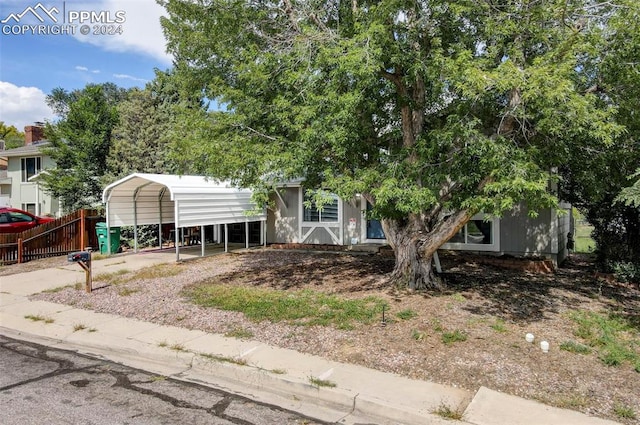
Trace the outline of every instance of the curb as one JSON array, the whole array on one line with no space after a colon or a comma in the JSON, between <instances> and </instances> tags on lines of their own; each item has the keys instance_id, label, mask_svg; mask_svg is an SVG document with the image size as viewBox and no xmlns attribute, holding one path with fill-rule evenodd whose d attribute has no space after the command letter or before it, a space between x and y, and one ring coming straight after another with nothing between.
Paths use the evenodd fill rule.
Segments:
<instances>
[{"instance_id":1,"label":"curb","mask_svg":"<svg viewBox=\"0 0 640 425\"><path fill-rule=\"evenodd\" d=\"M167 376L171 378L217 388L264 403L278 406L326 422L346 425L367 424L390 425L437 425L452 424L426 410L404 405L392 405L374 396L356 393L352 390L338 387L326 388L313 385L307 379L287 374L281 374L251 365L237 365L225 360L208 359L205 355L188 351L176 351L166 347L156 347L148 343L127 338L127 347L115 344L115 340L101 336L99 342L92 342L80 337L73 338L73 334L62 338L24 332L0 326L1 333L7 336L111 361L131 367Z\"/></svg>"}]
</instances>

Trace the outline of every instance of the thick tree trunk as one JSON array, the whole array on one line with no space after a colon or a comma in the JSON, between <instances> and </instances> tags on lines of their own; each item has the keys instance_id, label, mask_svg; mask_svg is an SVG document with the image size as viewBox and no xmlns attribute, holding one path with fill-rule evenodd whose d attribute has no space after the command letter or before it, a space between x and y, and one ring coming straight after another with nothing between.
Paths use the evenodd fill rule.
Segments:
<instances>
[{"instance_id":1,"label":"thick tree trunk","mask_svg":"<svg viewBox=\"0 0 640 425\"><path fill-rule=\"evenodd\" d=\"M469 220L470 216L467 211L461 211L437 222L432 229L427 229L422 216L412 215L402 220L394 220L386 219L381 221L388 241L394 251L396 261L394 269L391 275L391 279L395 284L402 285L415 290L433 289L440 290L444 289L444 285L441 279L433 272L433 255L439 247L457 233L460 228Z\"/></svg>"},{"instance_id":2,"label":"thick tree trunk","mask_svg":"<svg viewBox=\"0 0 640 425\"><path fill-rule=\"evenodd\" d=\"M394 250L396 261L394 269L391 275L391 280L398 285L405 286L410 289L434 289L441 290L445 288L441 278L436 275L433 270L433 255L434 249L431 253L421 252L420 247L423 243L419 240L411 240L396 246Z\"/></svg>"}]
</instances>

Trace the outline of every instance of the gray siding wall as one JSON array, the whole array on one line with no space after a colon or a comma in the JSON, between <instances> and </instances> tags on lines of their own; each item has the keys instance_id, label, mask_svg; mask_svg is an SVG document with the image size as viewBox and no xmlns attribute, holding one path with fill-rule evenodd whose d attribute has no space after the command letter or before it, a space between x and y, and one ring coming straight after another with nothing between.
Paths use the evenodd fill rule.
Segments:
<instances>
[{"instance_id":1,"label":"gray siding wall","mask_svg":"<svg viewBox=\"0 0 640 425\"><path fill-rule=\"evenodd\" d=\"M554 228L552 234L552 223L556 220L555 213L552 217L552 210L544 210L540 211L538 217L534 218L529 217L526 207L522 206L518 206L515 210L503 216L500 223L500 251L506 254L519 255L544 255L551 256L555 254L553 248L553 242L556 231Z\"/></svg>"},{"instance_id":2,"label":"gray siding wall","mask_svg":"<svg viewBox=\"0 0 640 425\"><path fill-rule=\"evenodd\" d=\"M298 232L300 220L299 213L299 206L301 201L299 195L299 189L296 187L285 188L279 189L280 197L271 194L271 200L275 206L274 210L268 209L267 230L267 243L292 243L299 242L299 237Z\"/></svg>"},{"instance_id":3,"label":"gray siding wall","mask_svg":"<svg viewBox=\"0 0 640 425\"><path fill-rule=\"evenodd\" d=\"M325 228L319 227L315 229L304 240L300 239L312 228L304 225L300 234L301 219L300 214L301 198L299 186L279 189L280 197L274 194L270 198L276 208L268 211L267 228L267 243L299 243L322 244L336 244L334 238L339 238L342 230L342 245L350 245L352 238L361 239L362 214L360 208L360 199L349 201L341 201L341 221L334 226L326 226L335 236L330 235ZM351 219L356 220L353 226Z\"/></svg>"},{"instance_id":4,"label":"gray siding wall","mask_svg":"<svg viewBox=\"0 0 640 425\"><path fill-rule=\"evenodd\" d=\"M362 227L363 217L361 209L361 197L357 197L350 201L343 201L343 214L342 218L343 232L343 245L352 245L352 238L356 244L362 243ZM355 225L352 224L352 219L355 220Z\"/></svg>"},{"instance_id":5,"label":"gray siding wall","mask_svg":"<svg viewBox=\"0 0 640 425\"><path fill-rule=\"evenodd\" d=\"M521 205L511 212L504 215L500 221L499 232L499 252L516 256L543 256L559 263L567 257L566 243L571 221L570 214L558 214L558 210L548 209L540 211L537 217L531 219L525 206ZM300 234L301 219L300 214L300 191L298 187L280 188L280 197L271 195L276 209L268 211L267 228L267 243L290 243L337 244L325 228L317 227L302 241L302 237L310 230L311 226L303 226ZM341 208L342 244L347 245L363 243L363 223L360 197L349 201L342 201ZM337 239L340 235L339 226L328 227ZM564 207L570 211L569 206Z\"/></svg>"},{"instance_id":6,"label":"gray siding wall","mask_svg":"<svg viewBox=\"0 0 640 425\"><path fill-rule=\"evenodd\" d=\"M528 210L522 204L509 214L505 214L500 223L500 251L505 254L521 256L529 256L533 255L547 257L559 264L567 257L568 253L566 246L567 240L567 235L571 228L571 213L570 206L562 203L561 212L555 209L546 209L539 211L538 217L532 218L528 216Z\"/></svg>"}]
</instances>

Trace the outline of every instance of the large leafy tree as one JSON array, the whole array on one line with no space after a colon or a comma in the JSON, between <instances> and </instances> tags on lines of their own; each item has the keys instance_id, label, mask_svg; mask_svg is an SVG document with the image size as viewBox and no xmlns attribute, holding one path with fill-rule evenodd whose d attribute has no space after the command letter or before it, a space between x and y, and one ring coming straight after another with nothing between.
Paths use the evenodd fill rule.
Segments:
<instances>
[{"instance_id":1,"label":"large leafy tree","mask_svg":"<svg viewBox=\"0 0 640 425\"><path fill-rule=\"evenodd\" d=\"M380 0L280 1L160 0L169 13L163 24L169 48L176 58L176 70L186 87L192 87L228 108L224 112L191 114L192 137L182 139L181 150L211 175L233 179L240 184L263 188L270 182L304 177L309 188L322 188L347 198L360 193L373 207L371 215L380 219L397 259L392 278L413 288L437 287L441 284L432 271L431 260L434 252L477 213L499 214L524 201L533 210L554 204L553 170L564 161L577 140L587 146L610 143L618 128L611 120L612 107L593 91L585 74L591 70L602 33L612 15L625 16L613 2L597 4L589 0Z\"/></svg>"},{"instance_id":2,"label":"large leafy tree","mask_svg":"<svg viewBox=\"0 0 640 425\"><path fill-rule=\"evenodd\" d=\"M127 98L118 105L119 121L113 131L113 142L107 159L108 171L105 177L105 184L135 172L156 173L174 173L178 171L189 173L191 169L172 155L171 142L175 133L180 126L180 119L185 109L202 107L197 97L185 98L181 97L181 90L172 73L156 70L156 77L143 90L137 89L131 90Z\"/></svg>"},{"instance_id":3,"label":"large leafy tree","mask_svg":"<svg viewBox=\"0 0 640 425\"><path fill-rule=\"evenodd\" d=\"M25 141L25 137L24 133L20 132L14 125L7 125L2 121L0 121L0 140L3 140L5 143L5 149L11 149L19 147L23 145Z\"/></svg>"},{"instance_id":4,"label":"large leafy tree","mask_svg":"<svg viewBox=\"0 0 640 425\"><path fill-rule=\"evenodd\" d=\"M107 169L107 157L111 146L113 129L118 121L117 105L126 98L127 91L110 83L99 85L89 84L84 89L71 92L56 88L47 98L48 104L62 117L56 124L48 123L44 133L51 144L44 150L55 162L55 167L47 170L42 176L46 189L55 196L61 199L64 210L68 212L83 207L90 207L100 204L102 189L102 179Z\"/></svg>"}]
</instances>

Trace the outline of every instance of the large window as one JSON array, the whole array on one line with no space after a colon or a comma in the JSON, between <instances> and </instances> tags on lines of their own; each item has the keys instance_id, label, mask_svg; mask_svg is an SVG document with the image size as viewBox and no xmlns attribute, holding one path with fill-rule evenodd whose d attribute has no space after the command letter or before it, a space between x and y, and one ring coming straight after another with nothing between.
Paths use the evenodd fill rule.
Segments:
<instances>
[{"instance_id":1,"label":"large window","mask_svg":"<svg viewBox=\"0 0 640 425\"><path fill-rule=\"evenodd\" d=\"M331 195L332 200L330 202L322 204L322 206L318 207L311 197L306 192L304 196L303 213L303 222L330 223L337 223L339 218L338 215L338 197L334 195Z\"/></svg>"},{"instance_id":2,"label":"large window","mask_svg":"<svg viewBox=\"0 0 640 425\"><path fill-rule=\"evenodd\" d=\"M498 247L498 219L486 220L484 214L478 214L471 219L463 228L442 247L450 249L472 250L483 251L495 251Z\"/></svg>"},{"instance_id":3,"label":"large window","mask_svg":"<svg viewBox=\"0 0 640 425\"><path fill-rule=\"evenodd\" d=\"M41 172L41 157L28 157L26 158L22 158L21 160L22 182L28 182L30 178L36 175Z\"/></svg>"}]
</instances>

